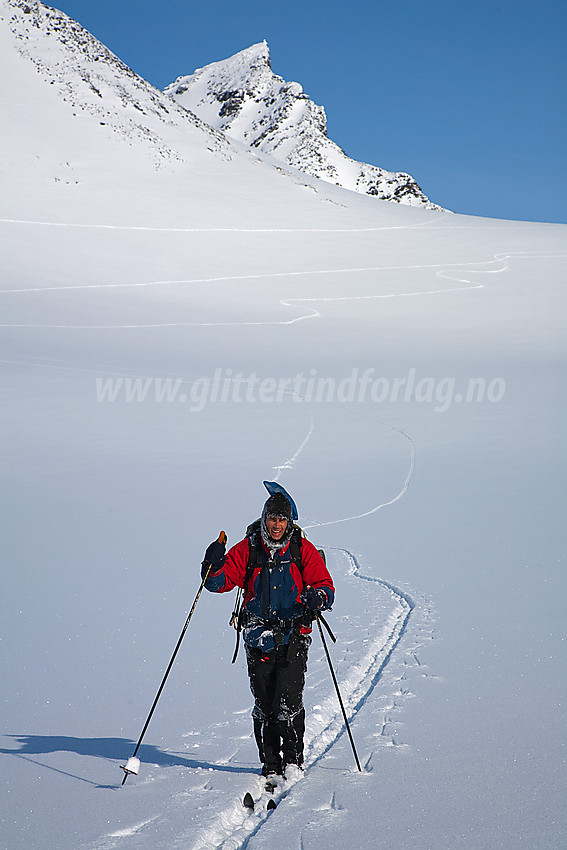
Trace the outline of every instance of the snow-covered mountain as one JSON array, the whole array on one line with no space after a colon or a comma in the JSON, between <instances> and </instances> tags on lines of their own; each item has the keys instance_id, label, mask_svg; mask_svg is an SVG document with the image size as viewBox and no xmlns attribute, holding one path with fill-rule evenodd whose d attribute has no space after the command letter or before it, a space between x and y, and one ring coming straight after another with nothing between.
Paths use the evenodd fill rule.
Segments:
<instances>
[{"instance_id":1,"label":"snow-covered mountain","mask_svg":"<svg viewBox=\"0 0 567 850\"><path fill-rule=\"evenodd\" d=\"M158 164L165 159L179 158L179 153L171 143L171 129L176 128L189 131L196 126L209 145L226 149L227 145L223 136L205 125L202 121L145 81L78 23L62 12L36 0L12 0L3 3L5 18L21 54L31 61L43 78L74 111L75 116L79 113L91 115L98 120L99 126L105 127L134 145L152 149ZM168 142L163 138L168 129L170 138Z\"/></svg>"},{"instance_id":2,"label":"snow-covered mountain","mask_svg":"<svg viewBox=\"0 0 567 850\"><path fill-rule=\"evenodd\" d=\"M369 850L547 850L565 845L564 720L564 424L566 227L456 216L378 200L299 172L222 136L138 78L75 23L40 3L0 0L2 135L0 214L0 361L2 396L0 454L2 510L0 615L2 735L0 739L0 846L14 850L269 850L292 847ZM262 509L265 479L278 480L294 495L308 537L325 550L338 595L328 619L338 641L329 648L363 770L357 771L319 635L314 634L306 680L306 775L283 789L277 811L243 809L243 792L257 787L258 764L250 715L252 703L242 651L233 666L234 632L228 625L235 597L203 593L142 745L140 774L121 786L122 776L199 586L203 550L224 528L232 545Z\"/></svg>"},{"instance_id":3,"label":"snow-covered mountain","mask_svg":"<svg viewBox=\"0 0 567 850\"><path fill-rule=\"evenodd\" d=\"M212 63L187 76L180 77L166 88L166 92L209 124L251 147L316 177L351 190L378 198L433 210L441 210L439 206L431 203L411 176L401 172L389 172L377 166L353 160L336 144L328 138L325 108L314 103L297 82L287 82L272 72L268 43L264 41L244 50L225 60Z\"/></svg>"},{"instance_id":4,"label":"snow-covered mountain","mask_svg":"<svg viewBox=\"0 0 567 850\"><path fill-rule=\"evenodd\" d=\"M6 4L8 22L21 54L33 63L43 78L74 111L74 116L88 114L97 119L98 125L137 149L135 156L144 151L152 158L156 169L164 168L166 163L184 159L183 148L190 138L203 139L201 147L226 157L238 155L226 136L245 142L254 152L266 154L305 173L358 192L363 192L379 198L437 210L441 208L429 202L412 178L405 174L389 172L351 160L326 135L326 120L324 110L309 100L298 83L286 83L271 72L268 47L265 42L243 51L225 62L215 63L189 77L181 78L162 93L134 72L78 23L63 13L37 0L14 0ZM68 170L61 179L73 177ZM210 94L209 102L205 99L204 90Z\"/></svg>"}]
</instances>

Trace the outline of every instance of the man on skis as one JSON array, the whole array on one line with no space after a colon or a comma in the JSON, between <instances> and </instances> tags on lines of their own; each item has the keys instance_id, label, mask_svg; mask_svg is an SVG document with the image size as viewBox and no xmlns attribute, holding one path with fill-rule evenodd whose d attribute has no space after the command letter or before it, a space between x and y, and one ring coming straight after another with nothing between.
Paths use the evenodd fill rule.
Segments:
<instances>
[{"instance_id":1,"label":"man on skis","mask_svg":"<svg viewBox=\"0 0 567 850\"><path fill-rule=\"evenodd\" d=\"M225 592L237 587L243 588L244 596L241 620L251 689L255 702L253 710L254 731L264 776L289 774L302 767L305 720L303 694L312 621L316 611L323 611L332 605L334 598L333 582L321 555L294 524L292 504L283 492L275 492L266 500L260 521L250 527L246 537L225 553L225 545L217 540L207 548L202 567L203 578L210 571L204 587L213 592Z\"/></svg>"}]
</instances>

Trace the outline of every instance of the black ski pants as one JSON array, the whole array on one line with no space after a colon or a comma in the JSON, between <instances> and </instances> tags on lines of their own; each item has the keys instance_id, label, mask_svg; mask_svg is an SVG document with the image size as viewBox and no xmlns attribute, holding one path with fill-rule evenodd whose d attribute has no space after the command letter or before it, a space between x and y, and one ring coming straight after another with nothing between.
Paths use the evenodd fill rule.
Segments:
<instances>
[{"instance_id":1,"label":"black ski pants","mask_svg":"<svg viewBox=\"0 0 567 850\"><path fill-rule=\"evenodd\" d=\"M252 714L254 721L254 731L260 758L266 772L281 773L286 764L303 764L303 743L305 724L305 712L303 704L303 694L310 638L303 635L296 645L288 653L288 645L281 645L268 653L246 646L247 663L251 689L255 702Z\"/></svg>"}]
</instances>

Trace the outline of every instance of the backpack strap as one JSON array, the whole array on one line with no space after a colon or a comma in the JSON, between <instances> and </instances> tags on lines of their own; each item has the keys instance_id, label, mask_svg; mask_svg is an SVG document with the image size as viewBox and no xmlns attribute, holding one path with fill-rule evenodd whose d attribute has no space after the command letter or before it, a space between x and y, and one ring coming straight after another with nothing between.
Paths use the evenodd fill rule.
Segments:
<instances>
[{"instance_id":1,"label":"backpack strap","mask_svg":"<svg viewBox=\"0 0 567 850\"><path fill-rule=\"evenodd\" d=\"M237 633L235 649L231 663L235 663L238 654L244 609L244 602L249 582L258 563L259 558L258 547L259 543L258 534L260 527L260 518L248 526L246 533L249 544L249 554L245 572L244 585L238 592L234 610L230 621L230 625L234 625Z\"/></svg>"},{"instance_id":2,"label":"backpack strap","mask_svg":"<svg viewBox=\"0 0 567 850\"><path fill-rule=\"evenodd\" d=\"M245 572L244 585L244 595L246 594L249 582L259 562L259 520L257 520L258 526L256 529L256 523L252 524L247 531L247 535L249 544L249 553L248 560ZM252 529L252 533L248 534L248 530Z\"/></svg>"},{"instance_id":3,"label":"backpack strap","mask_svg":"<svg viewBox=\"0 0 567 850\"><path fill-rule=\"evenodd\" d=\"M290 542L290 552L291 560L296 566L301 574L303 574L303 567L301 559L301 544L303 533L299 526L295 525L294 526Z\"/></svg>"}]
</instances>

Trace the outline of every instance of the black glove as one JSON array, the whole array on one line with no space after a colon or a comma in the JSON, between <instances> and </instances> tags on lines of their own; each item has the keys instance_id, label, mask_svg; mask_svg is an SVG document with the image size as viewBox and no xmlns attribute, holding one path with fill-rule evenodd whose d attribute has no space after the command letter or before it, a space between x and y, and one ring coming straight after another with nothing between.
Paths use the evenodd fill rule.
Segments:
<instances>
[{"instance_id":1,"label":"black glove","mask_svg":"<svg viewBox=\"0 0 567 850\"><path fill-rule=\"evenodd\" d=\"M327 595L323 589L316 589L310 586L303 590L301 597L301 601L312 611L322 610L326 606L328 599Z\"/></svg>"},{"instance_id":2,"label":"black glove","mask_svg":"<svg viewBox=\"0 0 567 850\"><path fill-rule=\"evenodd\" d=\"M201 572L202 577L204 578L210 566L213 572L215 572L221 568L226 550L226 545L216 540L207 547L202 565Z\"/></svg>"}]
</instances>

